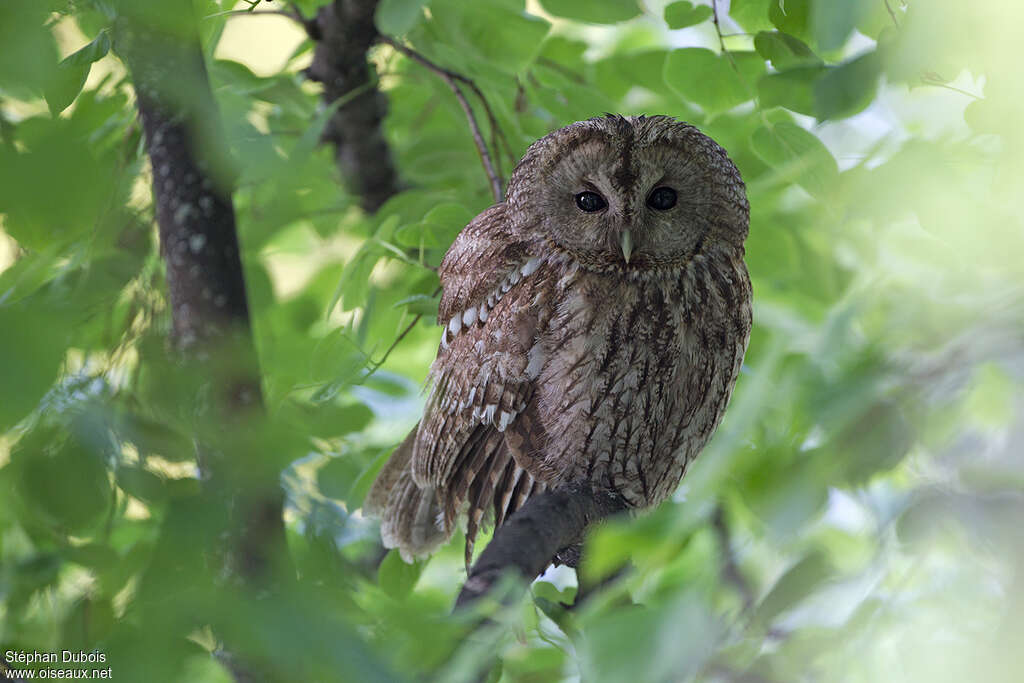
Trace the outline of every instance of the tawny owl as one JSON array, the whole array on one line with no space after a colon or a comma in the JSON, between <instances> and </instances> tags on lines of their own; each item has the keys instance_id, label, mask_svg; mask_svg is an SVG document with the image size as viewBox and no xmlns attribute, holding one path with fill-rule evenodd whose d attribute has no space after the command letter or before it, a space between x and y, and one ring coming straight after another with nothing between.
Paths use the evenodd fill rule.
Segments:
<instances>
[{"instance_id":1,"label":"tawny owl","mask_svg":"<svg viewBox=\"0 0 1024 683\"><path fill-rule=\"evenodd\" d=\"M750 212L740 174L721 147L692 126L664 116L626 117L610 115L572 124L533 143L511 176L507 200L484 211L462 230L442 260L439 320L445 327L430 377L431 389L423 417L385 465L367 498L365 512L380 516L383 542L407 559L430 553L449 538L462 513L467 515L467 565L477 530L489 515L498 526L537 492L582 480L619 494L631 508L649 508L668 497L719 424L739 372L751 329L751 286L743 258Z\"/></svg>"}]
</instances>

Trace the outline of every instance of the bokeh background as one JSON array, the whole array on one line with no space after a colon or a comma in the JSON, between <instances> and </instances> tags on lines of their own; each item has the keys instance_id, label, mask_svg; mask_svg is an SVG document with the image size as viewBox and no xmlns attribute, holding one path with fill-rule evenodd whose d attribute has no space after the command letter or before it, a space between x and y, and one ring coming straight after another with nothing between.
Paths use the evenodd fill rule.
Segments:
<instances>
[{"instance_id":1,"label":"bokeh background","mask_svg":"<svg viewBox=\"0 0 1024 683\"><path fill-rule=\"evenodd\" d=\"M204 523L191 435L165 388L169 314L132 84L110 41L110 4L101 1L9 0L0 7L0 517L0 650L104 650L118 680L228 681L209 622L243 629L281 680L399 680L416 675L465 681L484 657L499 653L492 681L1017 681L1024 659L1024 290L1024 82L1017 67L1024 8L1013 0L968 3L951 0L754 0L667 2L660 0L381 0L375 14L378 29L479 85L501 133L494 152L504 178L529 143L552 129L605 112L667 114L692 122L727 148L747 183L752 213L747 258L755 292L755 329L726 421L669 503L640 519L613 522L593 533L584 572L596 581L631 557L633 568L578 610L566 610L576 586L572 572L551 571L502 619L512 625L466 639L464 625L446 616L464 575L459 538L432 559L407 566L394 552L381 558L375 525L358 511L375 471L419 416L424 378L437 346L435 266L462 225L493 201L464 114L444 81L384 44L371 51L376 82L390 104L384 128L404 190L370 216L341 181L330 150L316 143L327 113L304 75L313 45L288 11L311 16L323 2L194 2L212 83L239 173L234 195L249 293L275 452L251 455L281 460L290 550L308 602L252 605L253 597L222 590L216 569L197 561L178 566L159 550L172 537L187 547ZM471 100L487 138L494 134L479 100Z\"/></svg>"}]
</instances>

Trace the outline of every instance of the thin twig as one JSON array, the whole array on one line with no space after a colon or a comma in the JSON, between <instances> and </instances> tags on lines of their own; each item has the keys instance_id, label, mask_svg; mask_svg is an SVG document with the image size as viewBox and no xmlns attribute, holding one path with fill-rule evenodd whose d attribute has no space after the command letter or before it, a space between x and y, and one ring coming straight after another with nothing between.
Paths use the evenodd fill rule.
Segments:
<instances>
[{"instance_id":1,"label":"thin twig","mask_svg":"<svg viewBox=\"0 0 1024 683\"><path fill-rule=\"evenodd\" d=\"M949 84L936 75L924 74L921 77L923 84L943 88L968 96L977 100L983 100L985 98L970 92Z\"/></svg>"},{"instance_id":2,"label":"thin twig","mask_svg":"<svg viewBox=\"0 0 1024 683\"><path fill-rule=\"evenodd\" d=\"M462 82L469 87L480 100L487 114L495 138L503 137L492 112L482 92L471 79L438 65L419 53L388 36L381 36L379 40L438 75L449 86L466 115L472 135L490 184L495 201L500 203L503 199L502 182L494 166L490 152L481 132L475 116L469 103L457 83Z\"/></svg>"},{"instance_id":3,"label":"thin twig","mask_svg":"<svg viewBox=\"0 0 1024 683\"><path fill-rule=\"evenodd\" d=\"M416 315L403 331L397 337L388 348L379 361L371 361L366 377L373 374L377 370L384 364L392 352L398 345L409 333L424 315L422 313Z\"/></svg>"},{"instance_id":4,"label":"thin twig","mask_svg":"<svg viewBox=\"0 0 1024 683\"><path fill-rule=\"evenodd\" d=\"M209 19L227 16L225 17L248 16L252 17L269 16L283 16L293 20L297 20L294 14L283 10L276 10L256 11L248 10L229 10L218 12L204 16L203 19Z\"/></svg>"},{"instance_id":5,"label":"thin twig","mask_svg":"<svg viewBox=\"0 0 1024 683\"><path fill-rule=\"evenodd\" d=\"M740 594L743 604L743 613L748 613L754 604L754 598L752 589L746 579L740 571L731 547L731 535L723 508L719 503L714 510L711 521L720 549L722 566L721 571L724 580L733 585Z\"/></svg>"},{"instance_id":6,"label":"thin twig","mask_svg":"<svg viewBox=\"0 0 1024 683\"><path fill-rule=\"evenodd\" d=\"M422 318L424 314L421 313L416 315L412 320L387 349L379 361L371 361L369 370L363 380L370 376L384 364L392 352L398 345L409 333ZM442 291L442 287L438 287L431 296L436 296Z\"/></svg>"},{"instance_id":7,"label":"thin twig","mask_svg":"<svg viewBox=\"0 0 1024 683\"><path fill-rule=\"evenodd\" d=\"M537 64L542 65L558 72L578 84L585 84L585 80L583 76L569 68L549 58L539 56L536 60Z\"/></svg>"},{"instance_id":8,"label":"thin twig","mask_svg":"<svg viewBox=\"0 0 1024 683\"><path fill-rule=\"evenodd\" d=\"M725 46L724 38L719 21L719 17L717 7L717 0L712 0L712 5L713 15L712 17L714 26L719 40L721 51L728 55L728 51ZM731 62L731 55L730 60Z\"/></svg>"},{"instance_id":9,"label":"thin twig","mask_svg":"<svg viewBox=\"0 0 1024 683\"><path fill-rule=\"evenodd\" d=\"M896 28L899 29L900 27L897 17L894 11L890 5L889 0L884 0L885 7L893 22Z\"/></svg>"},{"instance_id":10,"label":"thin twig","mask_svg":"<svg viewBox=\"0 0 1024 683\"><path fill-rule=\"evenodd\" d=\"M503 198L502 182L498 177L493 164L470 105L461 90L451 78L443 77L447 81L460 105L466 114L474 141L480 152L482 162L490 182L495 202L501 202Z\"/></svg>"}]
</instances>

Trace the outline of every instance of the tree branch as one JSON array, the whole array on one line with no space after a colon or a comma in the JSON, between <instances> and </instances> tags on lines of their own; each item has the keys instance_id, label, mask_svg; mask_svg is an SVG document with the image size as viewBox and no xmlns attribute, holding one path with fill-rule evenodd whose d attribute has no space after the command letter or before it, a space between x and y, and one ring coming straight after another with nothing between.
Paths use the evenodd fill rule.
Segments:
<instances>
[{"instance_id":1,"label":"tree branch","mask_svg":"<svg viewBox=\"0 0 1024 683\"><path fill-rule=\"evenodd\" d=\"M311 38L317 41L312 62L306 73L310 79L324 84L323 101L328 105L354 92L359 91L341 106L328 121L323 132L323 140L334 144L336 163L348 186L359 196L362 207L369 212L375 211L401 188L381 126L387 110L387 99L376 87L366 55L377 37L374 19L376 0L335 0L319 9L314 20L304 23Z\"/></svg>"},{"instance_id":2,"label":"tree branch","mask_svg":"<svg viewBox=\"0 0 1024 683\"><path fill-rule=\"evenodd\" d=\"M884 0L885 7L895 27L899 30L900 25L896 15L889 2L889 0Z\"/></svg>"},{"instance_id":3,"label":"tree branch","mask_svg":"<svg viewBox=\"0 0 1024 683\"><path fill-rule=\"evenodd\" d=\"M205 480L201 499L222 517L208 521L217 531L212 536L195 531L189 548L178 537L160 539L170 555L207 553L221 568L218 575L254 594L276 583L288 563L282 511L283 497L274 463L245 451L245 447L219 440L217 434L243 423L262 418L259 363L252 337L232 196L235 175L205 67L196 19L190 10L171 5L123 2L115 27L115 48L131 72L152 171L155 212L166 271L172 319L171 342L179 354L184 408L195 423L198 461ZM236 672L239 680L255 680L250 676Z\"/></svg>"},{"instance_id":4,"label":"tree branch","mask_svg":"<svg viewBox=\"0 0 1024 683\"><path fill-rule=\"evenodd\" d=\"M742 613L747 614L753 607L755 602L754 593L749 583L740 570L732 549L731 533L723 506L720 504L715 507L711 520L711 524L720 548L722 578L726 582L733 585L739 593L743 603Z\"/></svg>"},{"instance_id":5,"label":"tree branch","mask_svg":"<svg viewBox=\"0 0 1024 683\"><path fill-rule=\"evenodd\" d=\"M460 609L487 594L506 571L512 569L527 581L531 581L544 571L559 551L581 541L586 531L592 524L626 509L625 501L619 496L604 490L595 490L585 485L575 485L571 487L547 492L532 498L496 530L494 537L471 570L456 602L456 609Z\"/></svg>"},{"instance_id":6,"label":"tree branch","mask_svg":"<svg viewBox=\"0 0 1024 683\"><path fill-rule=\"evenodd\" d=\"M438 75L449 86L467 117L473 139L489 182L495 203L503 201L503 182L493 162L472 108L458 85L459 81L467 85L480 101L485 110L495 142L495 155L499 154L498 139L508 146L497 123L496 118L485 97L475 82L467 77L438 65L419 53L388 36L380 36L379 40Z\"/></svg>"}]
</instances>

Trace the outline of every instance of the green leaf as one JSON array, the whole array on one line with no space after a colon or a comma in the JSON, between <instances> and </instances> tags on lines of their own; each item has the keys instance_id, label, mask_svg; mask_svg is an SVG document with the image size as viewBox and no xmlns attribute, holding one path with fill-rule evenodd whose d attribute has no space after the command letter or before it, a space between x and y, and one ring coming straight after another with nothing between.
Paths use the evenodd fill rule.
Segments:
<instances>
[{"instance_id":1,"label":"green leaf","mask_svg":"<svg viewBox=\"0 0 1024 683\"><path fill-rule=\"evenodd\" d=\"M815 101L814 84L828 69L823 66L807 66L794 68L776 73L767 74L758 81L758 92L761 105L764 109L780 106L805 115L814 116L817 112Z\"/></svg>"},{"instance_id":2,"label":"green leaf","mask_svg":"<svg viewBox=\"0 0 1024 683\"><path fill-rule=\"evenodd\" d=\"M397 230L395 236L399 244L412 247L439 248L447 248L459 233L473 218L472 213L461 204L450 202L446 202L438 205L429 211L424 217L422 222L405 226Z\"/></svg>"},{"instance_id":3,"label":"green leaf","mask_svg":"<svg viewBox=\"0 0 1024 683\"><path fill-rule=\"evenodd\" d=\"M887 399L870 406L855 420L844 428L835 441L836 450L843 474L850 483L861 484L880 471L891 469L901 462L914 442L913 429L898 405Z\"/></svg>"},{"instance_id":4,"label":"green leaf","mask_svg":"<svg viewBox=\"0 0 1024 683\"><path fill-rule=\"evenodd\" d=\"M350 452L338 456L332 457L322 466L317 471L317 489L326 497L338 500L344 501L348 509L354 509L349 500L350 491L362 472L364 464L358 460Z\"/></svg>"},{"instance_id":5,"label":"green leaf","mask_svg":"<svg viewBox=\"0 0 1024 683\"><path fill-rule=\"evenodd\" d=\"M89 543L79 546L70 546L63 551L63 555L66 560L97 571L103 571L115 567L120 561L118 554L108 546L100 543Z\"/></svg>"},{"instance_id":6,"label":"green leaf","mask_svg":"<svg viewBox=\"0 0 1024 683\"><path fill-rule=\"evenodd\" d=\"M91 42L66 58L60 64L85 65L92 64L107 55L111 47L111 43L107 31L102 31Z\"/></svg>"},{"instance_id":7,"label":"green leaf","mask_svg":"<svg viewBox=\"0 0 1024 683\"><path fill-rule=\"evenodd\" d=\"M803 558L791 567L777 580L768 593L761 601L754 613L753 620L764 628L769 628L775 617L797 604L801 600L813 593L815 588L832 575L835 571L827 556L820 552L813 552Z\"/></svg>"},{"instance_id":8,"label":"green leaf","mask_svg":"<svg viewBox=\"0 0 1024 683\"><path fill-rule=\"evenodd\" d=\"M541 0L541 4L548 13L556 16L589 23L604 24L612 24L628 20L638 16L642 13L639 3L634 0L602 0L598 3L591 0Z\"/></svg>"},{"instance_id":9,"label":"green leaf","mask_svg":"<svg viewBox=\"0 0 1024 683\"><path fill-rule=\"evenodd\" d=\"M327 314L331 313L340 301L343 312L365 304L370 284L369 280L371 272L385 252L383 246L368 240L345 265L337 287L327 309ZM399 224L401 216L394 213L384 220L377 232L378 238L386 240Z\"/></svg>"},{"instance_id":10,"label":"green leaf","mask_svg":"<svg viewBox=\"0 0 1024 683\"><path fill-rule=\"evenodd\" d=\"M417 35L420 28L430 30L441 29L445 36L444 43L439 46L441 62L472 64L473 68L499 77L520 72L534 59L550 28L550 22L519 10L496 4L464 3L453 0L432 0L430 7L432 20L421 25L412 35Z\"/></svg>"},{"instance_id":11,"label":"green leaf","mask_svg":"<svg viewBox=\"0 0 1024 683\"><path fill-rule=\"evenodd\" d=\"M412 590L419 578L426 563L425 561L415 561L410 564L404 561L397 550L391 550L385 557L378 570L378 584L390 596L401 599L407 596Z\"/></svg>"},{"instance_id":12,"label":"green leaf","mask_svg":"<svg viewBox=\"0 0 1024 683\"><path fill-rule=\"evenodd\" d=\"M777 0L731 0L729 7L729 16L748 32L752 33L758 31L769 29L773 26L768 18L769 5L779 1Z\"/></svg>"},{"instance_id":13,"label":"green leaf","mask_svg":"<svg viewBox=\"0 0 1024 683\"><path fill-rule=\"evenodd\" d=\"M52 116L57 116L72 103L81 91L89 75L92 63L104 57L110 50L110 40L107 32L103 31L90 43L61 61L45 90L45 97Z\"/></svg>"},{"instance_id":14,"label":"green leaf","mask_svg":"<svg viewBox=\"0 0 1024 683\"><path fill-rule=\"evenodd\" d=\"M762 31L757 33L754 39L755 49L761 56L770 61L774 68L781 71L793 67L820 64L822 60L802 41L788 34L777 31Z\"/></svg>"},{"instance_id":15,"label":"green leaf","mask_svg":"<svg viewBox=\"0 0 1024 683\"><path fill-rule=\"evenodd\" d=\"M816 82L814 92L817 115L820 120L844 118L862 111L873 101L882 67L882 61L877 52L873 51L831 69Z\"/></svg>"},{"instance_id":16,"label":"green leaf","mask_svg":"<svg viewBox=\"0 0 1024 683\"><path fill-rule=\"evenodd\" d=\"M664 10L664 18L669 28L675 30L702 23L712 16L713 11L711 7L706 5L695 6L686 0L681 0L667 5Z\"/></svg>"},{"instance_id":17,"label":"green leaf","mask_svg":"<svg viewBox=\"0 0 1024 683\"><path fill-rule=\"evenodd\" d=\"M786 122L781 122L772 125L759 127L754 133L751 139L752 148L757 155L777 172L798 183L814 196L820 197L829 193L838 179L838 167L830 152L816 136L795 124Z\"/></svg>"},{"instance_id":18,"label":"green leaf","mask_svg":"<svg viewBox=\"0 0 1024 683\"><path fill-rule=\"evenodd\" d=\"M370 422L373 416L369 408L360 403L341 405L331 402L324 402L314 406L290 401L281 406L282 414L302 429L307 435L325 439L334 438L364 429Z\"/></svg>"},{"instance_id":19,"label":"green leaf","mask_svg":"<svg viewBox=\"0 0 1024 683\"><path fill-rule=\"evenodd\" d=\"M855 27L867 13L867 3L862 0L844 0L840 2L823 2L819 0L813 5L812 16L813 33L820 49L824 51L829 51L841 48L846 42Z\"/></svg>"},{"instance_id":20,"label":"green leaf","mask_svg":"<svg viewBox=\"0 0 1024 683\"><path fill-rule=\"evenodd\" d=\"M52 119L41 117L22 121L18 126L19 138L25 148L0 147L0 204L7 214L3 229L25 248L42 251L52 246L61 246L95 229L113 193L115 173L111 156L96 156L85 138L86 132L78 130L74 123L65 119ZM59 188L61 201L54 201L54 188Z\"/></svg>"},{"instance_id":21,"label":"green leaf","mask_svg":"<svg viewBox=\"0 0 1024 683\"><path fill-rule=\"evenodd\" d=\"M52 116L57 116L72 103L81 91L88 77L91 65L87 63L83 65L67 64L62 62L45 89L45 98Z\"/></svg>"},{"instance_id":22,"label":"green leaf","mask_svg":"<svg viewBox=\"0 0 1024 683\"><path fill-rule=\"evenodd\" d=\"M31 556L16 563L13 567L10 591L5 597L9 597L11 602L16 603L26 601L31 597L34 592L55 583L62 565L60 556L55 553L45 553Z\"/></svg>"},{"instance_id":23,"label":"green leaf","mask_svg":"<svg viewBox=\"0 0 1024 683\"><path fill-rule=\"evenodd\" d=\"M20 306L0 308L0 353L0 434L4 433L35 408L40 400L55 381L68 344L68 332L57 312L47 315L45 310L35 307Z\"/></svg>"},{"instance_id":24,"label":"green leaf","mask_svg":"<svg viewBox=\"0 0 1024 683\"><path fill-rule=\"evenodd\" d=\"M965 398L965 411L977 423L994 430L1011 424L1014 415L1015 383L1003 368L993 363L986 363L977 368L972 379L971 386Z\"/></svg>"},{"instance_id":25,"label":"green leaf","mask_svg":"<svg viewBox=\"0 0 1024 683\"><path fill-rule=\"evenodd\" d=\"M366 496L375 481L378 474L394 450L386 448L380 451L360 472L346 492L346 503L350 509L361 507Z\"/></svg>"},{"instance_id":26,"label":"green leaf","mask_svg":"<svg viewBox=\"0 0 1024 683\"><path fill-rule=\"evenodd\" d=\"M376 27L382 34L394 36L404 35L417 24L423 14L422 8L426 4L426 0L381 0L377 5L374 18Z\"/></svg>"},{"instance_id":27,"label":"green leaf","mask_svg":"<svg viewBox=\"0 0 1024 683\"><path fill-rule=\"evenodd\" d=\"M132 465L122 465L117 469L116 480L119 488L129 495L146 503L161 503L167 499L168 493L165 478L141 467Z\"/></svg>"},{"instance_id":28,"label":"green leaf","mask_svg":"<svg viewBox=\"0 0 1024 683\"><path fill-rule=\"evenodd\" d=\"M0 273L0 301L10 305L32 294L61 272L59 253L56 249L51 249L44 252L37 252L24 255Z\"/></svg>"},{"instance_id":29,"label":"green leaf","mask_svg":"<svg viewBox=\"0 0 1024 683\"><path fill-rule=\"evenodd\" d=\"M812 38L810 28L810 18L811 0L772 0L769 5L769 19L780 31L797 37L807 42Z\"/></svg>"},{"instance_id":30,"label":"green leaf","mask_svg":"<svg viewBox=\"0 0 1024 683\"><path fill-rule=\"evenodd\" d=\"M697 104L708 114L713 116L752 99L756 80L765 70L764 60L754 52L732 52L730 56L720 55L703 48L684 48L670 52L664 66L664 78L669 87L685 100Z\"/></svg>"},{"instance_id":31,"label":"green leaf","mask_svg":"<svg viewBox=\"0 0 1024 683\"><path fill-rule=\"evenodd\" d=\"M110 480L101 454L59 429L47 426L38 428L20 441L12 452L11 458L17 465L19 476L17 490L24 506L36 519L50 526L58 533L80 536L89 532L104 516L112 500Z\"/></svg>"},{"instance_id":32,"label":"green leaf","mask_svg":"<svg viewBox=\"0 0 1024 683\"><path fill-rule=\"evenodd\" d=\"M394 307L404 307L407 312L414 315L436 315L439 303L439 297L423 294L415 294L395 302Z\"/></svg>"},{"instance_id":33,"label":"green leaf","mask_svg":"<svg viewBox=\"0 0 1024 683\"><path fill-rule=\"evenodd\" d=\"M228 88L239 94L251 94L265 88L268 84L269 79L257 75L246 65L234 60L217 59L210 62L210 77L213 82Z\"/></svg>"},{"instance_id":34,"label":"green leaf","mask_svg":"<svg viewBox=\"0 0 1024 683\"><path fill-rule=\"evenodd\" d=\"M118 437L132 443L144 457L158 456L170 462L185 462L195 459L195 447L191 438L165 423L138 414L126 413L118 417Z\"/></svg>"},{"instance_id":35,"label":"green leaf","mask_svg":"<svg viewBox=\"0 0 1024 683\"><path fill-rule=\"evenodd\" d=\"M646 50L622 55L612 55L593 64L596 75L595 80L604 93L617 100L624 98L633 88L641 87L660 94L665 91L664 68L668 54L668 50Z\"/></svg>"},{"instance_id":36,"label":"green leaf","mask_svg":"<svg viewBox=\"0 0 1024 683\"><path fill-rule=\"evenodd\" d=\"M34 0L6 0L0 3L0 44L4 55L0 62L0 94L26 100L42 94L54 76L59 57L53 33L44 27L49 12L44 3Z\"/></svg>"},{"instance_id":37,"label":"green leaf","mask_svg":"<svg viewBox=\"0 0 1024 683\"><path fill-rule=\"evenodd\" d=\"M640 671L639 679L647 681L689 680L711 655L722 630L708 607L692 593L674 594L668 602L659 601L643 608L616 611L585 625L579 647L583 680L598 683L635 680Z\"/></svg>"}]
</instances>

